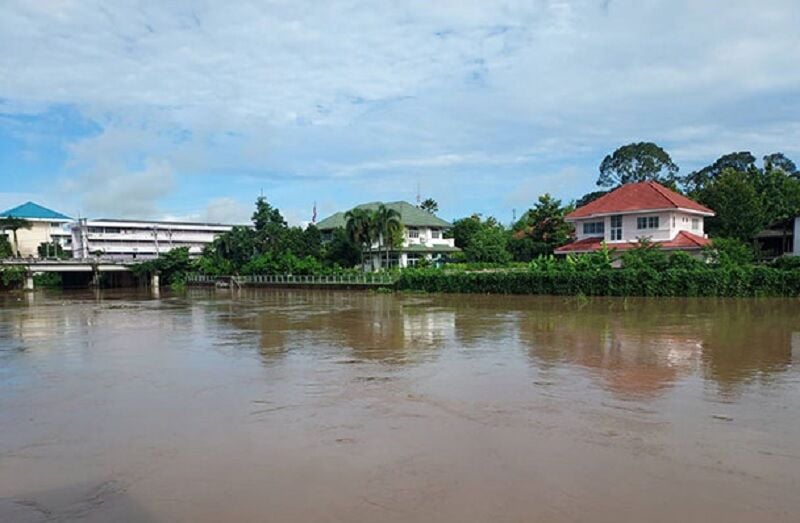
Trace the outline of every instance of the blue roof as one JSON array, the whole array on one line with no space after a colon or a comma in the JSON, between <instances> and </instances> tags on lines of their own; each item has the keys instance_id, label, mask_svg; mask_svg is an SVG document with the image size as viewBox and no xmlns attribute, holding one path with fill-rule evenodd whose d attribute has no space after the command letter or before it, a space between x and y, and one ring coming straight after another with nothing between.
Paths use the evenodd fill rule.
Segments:
<instances>
[{"instance_id":1,"label":"blue roof","mask_svg":"<svg viewBox=\"0 0 800 523\"><path fill-rule=\"evenodd\" d=\"M65 215L44 207L33 202L30 201L23 204L0 213L0 217L12 217L28 219L57 220L71 220L71 218Z\"/></svg>"}]
</instances>

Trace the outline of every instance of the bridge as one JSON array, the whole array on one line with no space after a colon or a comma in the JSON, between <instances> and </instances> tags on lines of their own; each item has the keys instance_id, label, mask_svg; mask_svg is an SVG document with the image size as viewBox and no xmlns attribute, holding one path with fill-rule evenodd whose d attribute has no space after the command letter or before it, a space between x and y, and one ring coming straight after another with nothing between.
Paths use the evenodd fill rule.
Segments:
<instances>
[{"instance_id":1,"label":"bridge","mask_svg":"<svg viewBox=\"0 0 800 523\"><path fill-rule=\"evenodd\" d=\"M24 290L33 290L34 286L33 274L55 273L64 274L82 273L90 275L90 285L99 285L99 276L104 273L131 273L131 267L137 262L96 259L68 259L64 260L15 258L11 259L0 260L0 269L10 267L24 269L26 274L24 284ZM158 275L153 275L151 284L158 287Z\"/></svg>"}]
</instances>

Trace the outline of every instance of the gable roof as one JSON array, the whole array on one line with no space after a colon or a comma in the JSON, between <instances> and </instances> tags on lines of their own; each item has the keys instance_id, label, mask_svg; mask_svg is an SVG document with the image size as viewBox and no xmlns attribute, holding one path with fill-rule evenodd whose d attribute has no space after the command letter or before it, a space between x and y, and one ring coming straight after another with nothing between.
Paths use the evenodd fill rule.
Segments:
<instances>
[{"instance_id":1,"label":"gable roof","mask_svg":"<svg viewBox=\"0 0 800 523\"><path fill-rule=\"evenodd\" d=\"M695 212L701 214L713 216L714 212L710 209L653 181L626 184L577 209L565 217L569 219L575 219L586 218L594 216L653 210L681 209Z\"/></svg>"},{"instance_id":2,"label":"gable roof","mask_svg":"<svg viewBox=\"0 0 800 523\"><path fill-rule=\"evenodd\" d=\"M673 240L661 241L653 241L654 245L658 245L664 250L698 250L710 244L711 241L707 238L685 231L680 231ZM596 251L601 249L604 239L600 237L588 237L560 247L555 250L555 254L583 253ZM606 246L610 249L622 251L631 249L637 246L637 241L631 241L629 242L614 242L606 243Z\"/></svg>"},{"instance_id":3,"label":"gable roof","mask_svg":"<svg viewBox=\"0 0 800 523\"><path fill-rule=\"evenodd\" d=\"M439 227L446 228L451 227L450 223L436 216L405 201L399 201L395 202L372 202L359 205L354 208L365 209L372 211L377 210L382 203L388 208L395 210L400 214L402 225L409 227ZM338 212L316 223L316 227L321 230L330 230L346 226L345 212Z\"/></svg>"},{"instance_id":4,"label":"gable roof","mask_svg":"<svg viewBox=\"0 0 800 523\"><path fill-rule=\"evenodd\" d=\"M0 213L0 217L11 217L37 220L68 221L72 220L70 217L30 201L23 204Z\"/></svg>"}]
</instances>

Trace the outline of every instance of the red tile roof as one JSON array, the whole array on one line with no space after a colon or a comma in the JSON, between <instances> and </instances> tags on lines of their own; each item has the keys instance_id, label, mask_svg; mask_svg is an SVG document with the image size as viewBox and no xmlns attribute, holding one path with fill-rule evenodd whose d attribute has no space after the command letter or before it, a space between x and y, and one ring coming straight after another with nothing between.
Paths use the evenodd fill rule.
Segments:
<instances>
[{"instance_id":1,"label":"red tile roof","mask_svg":"<svg viewBox=\"0 0 800 523\"><path fill-rule=\"evenodd\" d=\"M653 243L658 245L665 250L694 250L699 249L710 244L710 240L686 231L680 231L673 240L665 241L653 241ZM604 240L598 237L591 237L582 239L563 246L555 250L556 254L579 253L596 251L600 249ZM637 242L616 242L614 243L607 243L607 248L622 251L637 247Z\"/></svg>"},{"instance_id":2,"label":"red tile roof","mask_svg":"<svg viewBox=\"0 0 800 523\"><path fill-rule=\"evenodd\" d=\"M569 219L578 219L598 215L619 214L629 212L671 209L684 209L710 215L715 214L712 210L653 181L627 184L577 209L565 217Z\"/></svg>"}]
</instances>

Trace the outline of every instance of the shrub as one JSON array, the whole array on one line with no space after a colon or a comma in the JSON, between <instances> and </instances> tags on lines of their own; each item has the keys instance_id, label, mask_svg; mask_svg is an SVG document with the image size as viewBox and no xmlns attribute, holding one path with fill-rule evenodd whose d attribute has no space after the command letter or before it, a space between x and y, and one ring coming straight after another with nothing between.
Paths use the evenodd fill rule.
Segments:
<instances>
[{"instance_id":1,"label":"shrub","mask_svg":"<svg viewBox=\"0 0 800 523\"><path fill-rule=\"evenodd\" d=\"M766 267L732 267L715 269L710 267L682 268L676 266L659 271L648 267L643 269L625 268L619 270L575 271L562 268L532 271L494 272L449 272L433 269L412 269L401 272L397 285L399 290L417 290L429 292L607 296L693 296L726 297L775 296L800 296L800 271L789 271Z\"/></svg>"}]
</instances>

